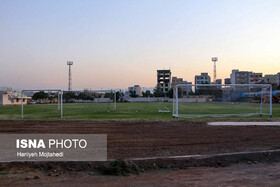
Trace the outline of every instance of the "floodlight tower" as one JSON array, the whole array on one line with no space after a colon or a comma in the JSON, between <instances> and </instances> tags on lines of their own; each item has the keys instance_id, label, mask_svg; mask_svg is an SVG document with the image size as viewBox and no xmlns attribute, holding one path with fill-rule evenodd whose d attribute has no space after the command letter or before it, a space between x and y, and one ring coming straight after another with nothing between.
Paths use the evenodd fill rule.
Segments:
<instances>
[{"instance_id":1,"label":"floodlight tower","mask_svg":"<svg viewBox=\"0 0 280 187\"><path fill-rule=\"evenodd\" d=\"M214 79L213 81L215 84L216 80L216 63L218 60L218 58L217 57L213 57L212 60L214 63L214 73L213 71Z\"/></svg>"},{"instance_id":2,"label":"floodlight tower","mask_svg":"<svg viewBox=\"0 0 280 187\"><path fill-rule=\"evenodd\" d=\"M68 90L71 91L72 89L72 81L71 68L72 64L73 66L73 61L67 61L67 65L69 66L69 78L68 82L69 80L68 85Z\"/></svg>"}]
</instances>

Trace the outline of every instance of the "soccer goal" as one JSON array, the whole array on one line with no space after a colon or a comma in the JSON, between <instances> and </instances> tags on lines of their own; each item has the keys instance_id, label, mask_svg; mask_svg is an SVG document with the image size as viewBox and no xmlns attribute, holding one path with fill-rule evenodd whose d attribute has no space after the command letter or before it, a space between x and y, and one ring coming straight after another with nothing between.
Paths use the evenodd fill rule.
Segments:
<instances>
[{"instance_id":1,"label":"soccer goal","mask_svg":"<svg viewBox=\"0 0 280 187\"><path fill-rule=\"evenodd\" d=\"M37 92L49 93L45 96L48 97L50 98L48 99L49 101L51 97L49 97L51 92L52 93L56 93L56 97L58 97L54 99L58 101L53 101L56 102L57 102L57 108L58 112L60 109L60 117L63 118L63 91L59 89L50 89L46 90L22 90L21 93L21 118L24 118L24 97L23 99L24 94L31 93L32 95Z\"/></svg>"},{"instance_id":2,"label":"soccer goal","mask_svg":"<svg viewBox=\"0 0 280 187\"><path fill-rule=\"evenodd\" d=\"M173 107L173 117L178 118L214 117L241 116L245 117L254 116L262 116L267 115L272 117L272 86L269 84L179 84L174 88Z\"/></svg>"}]
</instances>

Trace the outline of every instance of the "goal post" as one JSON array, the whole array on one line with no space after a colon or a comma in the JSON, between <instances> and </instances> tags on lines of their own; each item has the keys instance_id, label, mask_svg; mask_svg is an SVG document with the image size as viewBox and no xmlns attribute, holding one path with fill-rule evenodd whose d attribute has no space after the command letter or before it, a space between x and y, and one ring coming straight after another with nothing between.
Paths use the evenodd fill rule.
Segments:
<instances>
[{"instance_id":1,"label":"goal post","mask_svg":"<svg viewBox=\"0 0 280 187\"><path fill-rule=\"evenodd\" d=\"M272 86L269 84L178 84L173 91L173 118L183 118L208 117L217 117L238 116L242 116L247 117L257 115L261 116L268 115L272 118Z\"/></svg>"},{"instance_id":2,"label":"goal post","mask_svg":"<svg viewBox=\"0 0 280 187\"><path fill-rule=\"evenodd\" d=\"M41 92L39 91L47 92L45 91L50 92L57 92L58 106L57 110L60 110L60 117L63 118L63 90L59 89L49 89L45 90L22 90L21 93L21 118L25 117L24 116L23 109L24 109L23 106L23 96L25 92Z\"/></svg>"}]
</instances>

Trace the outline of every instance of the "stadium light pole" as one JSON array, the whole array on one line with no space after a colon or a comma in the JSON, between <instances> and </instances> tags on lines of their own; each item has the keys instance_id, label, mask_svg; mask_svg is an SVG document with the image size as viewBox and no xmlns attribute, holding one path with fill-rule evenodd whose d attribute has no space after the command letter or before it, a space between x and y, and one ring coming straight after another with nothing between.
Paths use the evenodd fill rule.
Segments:
<instances>
[{"instance_id":1,"label":"stadium light pole","mask_svg":"<svg viewBox=\"0 0 280 187\"><path fill-rule=\"evenodd\" d=\"M216 62L218 61L218 57L213 57L212 60L214 63L214 69L213 71L214 81L213 81L215 84L216 80Z\"/></svg>"},{"instance_id":2,"label":"stadium light pole","mask_svg":"<svg viewBox=\"0 0 280 187\"><path fill-rule=\"evenodd\" d=\"M68 91L71 91L72 89L72 81L71 68L72 64L73 66L73 61L67 61L67 65L69 66L69 73L68 82L69 80L68 85Z\"/></svg>"}]
</instances>

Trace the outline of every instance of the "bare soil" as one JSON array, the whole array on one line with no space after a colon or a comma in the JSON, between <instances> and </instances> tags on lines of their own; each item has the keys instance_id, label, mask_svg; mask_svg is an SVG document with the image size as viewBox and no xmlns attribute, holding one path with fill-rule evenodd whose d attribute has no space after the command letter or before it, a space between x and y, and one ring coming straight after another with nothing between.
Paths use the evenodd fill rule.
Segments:
<instances>
[{"instance_id":1,"label":"bare soil","mask_svg":"<svg viewBox=\"0 0 280 187\"><path fill-rule=\"evenodd\" d=\"M127 186L224 186L233 185L238 186L273 185L278 186L280 183L279 177L280 165L280 150L273 152L267 152L255 154L249 154L218 156L213 156L196 159L172 159L168 158L162 159L140 160L133 161L141 167L145 169L144 173L127 177L105 176L98 170L99 164L88 162L75 162L7 163L0 163L0 185L9 186L81 186ZM82 121L0 121L0 133L9 134L31 134L38 133L43 134L47 133L52 134L107 134L108 140L108 159L124 158L128 160L132 158L163 157L189 155L199 155L247 151L270 150L280 149L280 127L274 126L208 126L206 122L177 121L165 122L134 122Z\"/></svg>"},{"instance_id":2,"label":"bare soil","mask_svg":"<svg viewBox=\"0 0 280 187\"><path fill-rule=\"evenodd\" d=\"M105 122L83 121L0 121L0 133L11 134L17 133L22 134L48 133L55 134L107 134L108 140L108 159L125 158L137 158L152 157L189 155L200 154L208 154L257 150L272 149L276 149L280 148L280 127L270 126L262 127L264 126L208 126L206 122L119 122Z\"/></svg>"}]
</instances>

